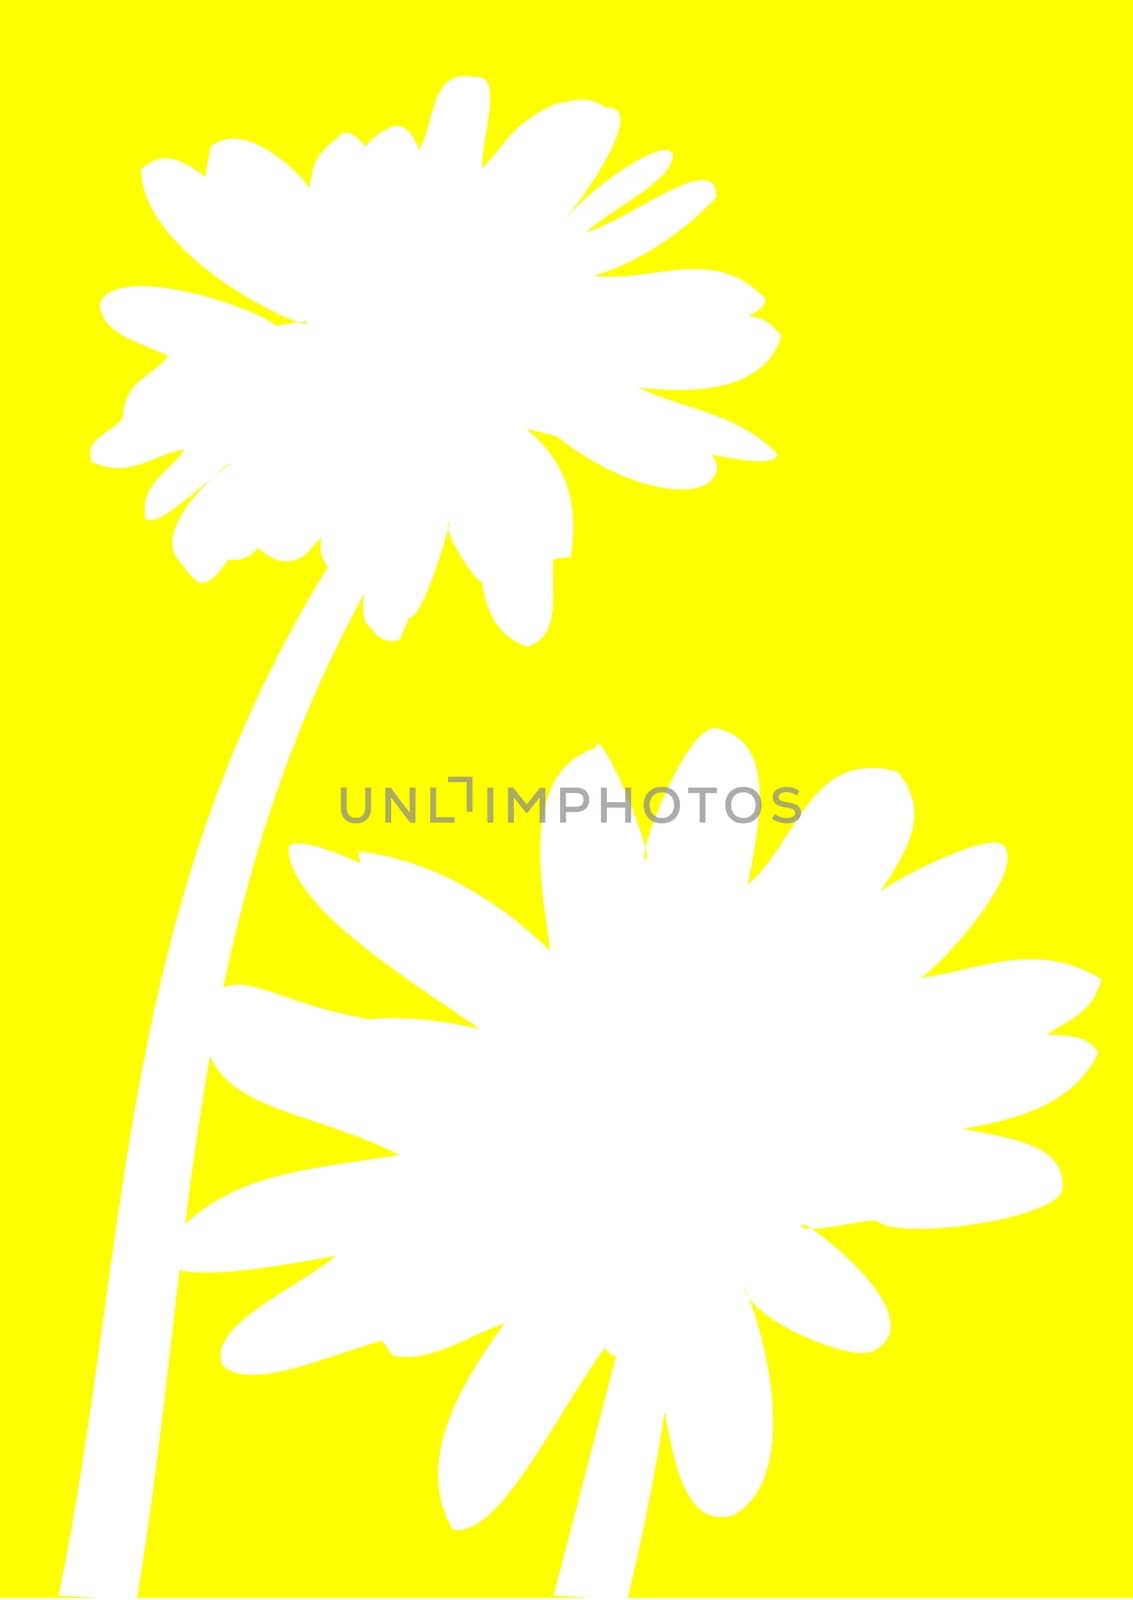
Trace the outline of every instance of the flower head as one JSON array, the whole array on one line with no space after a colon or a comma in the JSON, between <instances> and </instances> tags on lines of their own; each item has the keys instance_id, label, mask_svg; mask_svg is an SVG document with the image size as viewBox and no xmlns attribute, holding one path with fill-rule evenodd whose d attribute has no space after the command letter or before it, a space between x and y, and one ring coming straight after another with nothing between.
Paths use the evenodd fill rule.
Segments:
<instances>
[{"instance_id":1,"label":"flower head","mask_svg":"<svg viewBox=\"0 0 1133 1600\"><path fill-rule=\"evenodd\" d=\"M404 128L389 128L367 144L343 134L317 158L309 185L269 151L237 139L214 145L204 175L175 160L156 161L143 174L148 200L169 234L207 269L283 322L209 297L156 288L115 290L102 303L111 326L168 358L134 387L121 422L95 443L95 461L125 467L181 451L148 492L146 515L160 517L191 497L173 533L175 554L201 580L258 548L280 559L297 558L321 538L327 562L348 566L364 595L366 617L379 635L396 638L423 599L448 530L504 630L525 643L540 637L551 618L553 560L569 553L573 517L564 478L536 432L552 435L616 472L648 484L687 489L708 482L719 458L764 459L772 452L744 428L649 392L726 385L755 371L771 354L778 335L754 315L762 298L741 280L713 270L607 276L678 232L714 198L710 183L685 183L613 218L658 182L671 160L664 152L640 159L591 190L615 142L618 113L586 100L552 106L523 123L485 164L488 85L462 77L442 89L420 147Z\"/></svg>"},{"instance_id":2,"label":"flower head","mask_svg":"<svg viewBox=\"0 0 1133 1600\"><path fill-rule=\"evenodd\" d=\"M238 1087L272 1104L377 1142L397 1154L270 1179L220 1200L188 1224L187 1267L224 1271L334 1257L247 1318L226 1341L223 1360L236 1371L272 1372L380 1341L396 1354L424 1353L498 1326L456 1406L441 1454L441 1494L455 1524L477 1521L510 1491L600 1351L636 1365L666 1415L678 1468L694 1501L716 1515L739 1510L760 1485L771 1446L770 1390L754 1306L808 1338L851 1351L871 1351L888 1337L889 1315L876 1289L818 1229L870 1220L901 1228L943 1227L1005 1218L1048 1203L1061 1189L1055 1162L1026 1143L970 1129L1027 1111L1061 1094L1083 1074L1094 1052L1080 1039L1049 1034L1090 1003L1097 980L1061 963L1019 960L926 977L984 908L1005 868L1000 846L970 848L888 884L912 831L911 798L896 774L868 769L840 777L814 797L766 867L749 883L754 830L690 803L648 837L595 806L560 823L553 803L542 836L547 944L463 886L400 860L296 848L292 857L304 886L346 932L474 1025L340 1016L258 990L227 990L213 1050L219 1069ZM672 782L679 795L757 786L748 750L719 731L697 741ZM621 792L604 753L594 750L566 769L559 784Z\"/></svg>"}]
</instances>

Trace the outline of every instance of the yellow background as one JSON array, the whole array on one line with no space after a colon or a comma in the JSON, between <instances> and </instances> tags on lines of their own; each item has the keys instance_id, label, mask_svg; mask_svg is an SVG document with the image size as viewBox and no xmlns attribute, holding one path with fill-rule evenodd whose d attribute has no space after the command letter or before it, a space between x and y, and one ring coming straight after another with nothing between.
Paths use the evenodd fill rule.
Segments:
<instances>
[{"instance_id":1,"label":"yellow background","mask_svg":"<svg viewBox=\"0 0 1133 1600\"><path fill-rule=\"evenodd\" d=\"M679 10L589 3L556 9L326 5L299 12L209 4L25 9L8 26L6 170L5 670L13 716L4 799L9 1001L4 1105L3 1590L51 1594L58 1583L79 1461L132 1095L163 953L199 830L241 722L321 563L247 562L198 587L141 512L151 468L116 474L91 467L86 452L152 359L102 326L99 296L129 282L213 287L148 214L138 170L160 155L203 164L210 142L233 134L261 141L304 171L333 135L403 122L420 134L436 89L454 72L483 72L495 92L490 142L553 99L593 96L623 112L617 164L662 145L676 150L675 178L712 177L718 203L648 264L720 266L756 283L784 340L770 367L716 402L780 451L773 466L725 465L709 489L672 494L627 483L563 451L576 508L576 556L559 567L553 629L530 651L501 636L451 549L421 613L397 646L351 627L298 745L262 850L234 957L233 976L347 1010L430 1006L366 956L307 902L284 859L290 840L397 852L456 875L540 929L536 825L348 828L336 816L339 784L428 783L454 772L535 786L598 740L635 788L665 782L697 732L721 724L751 744L766 783L815 788L855 764L899 767L918 804L910 866L987 838L1010 847L1006 885L950 964L1026 955L1073 960L1109 979L1083 1028L1103 1050L1084 1086L1016 1129L1059 1159L1066 1193L1052 1209L994 1226L920 1234L859 1227L839 1239L887 1295L895 1332L870 1358L832 1352L764 1323L778 1407L774 1463L749 1511L725 1523L694 1511L663 1452L635 1583L642 1594L1128 1594L1129 1274L1126 699L1127 353L1119 349L1129 290L1119 245L1128 157L1119 144L1126 73L1105 7L689 4ZM145 1581L150 1594L546 1594L554 1581L605 1380L597 1370L515 1495L476 1530L448 1531L434 1473L443 1421L481 1342L429 1359L395 1362L380 1347L275 1378L233 1377L217 1361L226 1330L296 1271L184 1279ZM362 1146L248 1101L213 1076L203 1121L194 1206L266 1173L362 1153Z\"/></svg>"}]
</instances>

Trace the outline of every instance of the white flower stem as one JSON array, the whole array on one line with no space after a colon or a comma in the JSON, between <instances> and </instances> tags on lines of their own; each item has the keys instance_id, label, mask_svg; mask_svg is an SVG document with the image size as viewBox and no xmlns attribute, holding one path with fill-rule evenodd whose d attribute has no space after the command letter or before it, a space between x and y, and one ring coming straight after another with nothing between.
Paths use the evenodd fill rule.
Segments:
<instances>
[{"instance_id":1,"label":"white flower stem","mask_svg":"<svg viewBox=\"0 0 1133 1600\"><path fill-rule=\"evenodd\" d=\"M209 1058L206 1016L226 977L230 953L260 841L292 748L330 660L358 604L357 588L328 571L311 595L263 685L225 771L195 854L167 953L141 1071L121 1193L83 1462L61 1593L115 1600L138 1594L157 1458L179 1275L180 1231L184 1224Z\"/></svg>"},{"instance_id":2,"label":"white flower stem","mask_svg":"<svg viewBox=\"0 0 1133 1600\"><path fill-rule=\"evenodd\" d=\"M650 1497L661 1435L662 1417L655 1390L646 1373L632 1358L616 1359L584 1479L556 1588L556 1595L590 1597L594 1600L622 1600L629 1595Z\"/></svg>"}]
</instances>

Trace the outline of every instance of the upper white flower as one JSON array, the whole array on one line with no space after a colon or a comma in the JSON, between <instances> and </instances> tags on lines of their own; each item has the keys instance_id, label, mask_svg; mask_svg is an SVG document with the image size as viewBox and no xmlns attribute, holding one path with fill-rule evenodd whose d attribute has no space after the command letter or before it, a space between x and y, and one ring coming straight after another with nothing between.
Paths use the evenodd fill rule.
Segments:
<instances>
[{"instance_id":1,"label":"upper white flower","mask_svg":"<svg viewBox=\"0 0 1133 1600\"><path fill-rule=\"evenodd\" d=\"M186 1267L203 1271L335 1258L246 1318L227 1340L223 1359L235 1371L273 1372L381 1340L396 1354L423 1353L500 1326L456 1405L441 1454L441 1492L451 1520L463 1526L490 1512L521 1474L600 1351L632 1364L666 1415L677 1465L694 1501L716 1515L738 1511L761 1483L771 1443L770 1390L754 1306L800 1334L849 1351L871 1351L888 1336L889 1314L874 1287L817 1229L871 1220L899 1228L954 1226L1008 1217L1048 1203L1061 1189L1056 1163L1027 1143L970 1129L1023 1113L1061 1094L1085 1072L1094 1051L1080 1039L1049 1034L1090 1003L1097 980L1058 962L1013 961L926 977L985 907L1005 868L1000 846L970 848L886 885L909 840L913 811L906 786L890 771L855 771L829 784L806 807L767 866L749 883L754 830L727 819L718 797L757 783L748 750L725 733L699 739L672 782L679 795L716 791L702 823L694 801L648 836L592 806L562 823L553 796L542 840L547 943L451 880L399 860L297 848L292 857L305 888L346 932L475 1025L340 1016L254 989L227 990L213 1046L218 1068L241 1089L280 1107L375 1141L399 1154L272 1178L218 1201L188 1224ZM569 766L559 784L621 793L610 762L597 750Z\"/></svg>"},{"instance_id":2,"label":"upper white flower","mask_svg":"<svg viewBox=\"0 0 1133 1600\"><path fill-rule=\"evenodd\" d=\"M309 183L260 146L234 139L213 146L204 175L175 160L156 161L142 174L149 203L171 236L209 271L286 321L280 323L226 302L164 288L130 288L108 294L102 308L113 328L169 358L133 388L122 420L91 452L102 465L128 466L182 451L148 492L146 515L160 517L195 494L176 525L173 548L188 570L202 580L258 548L282 559L297 558L321 538L327 562L348 564L364 594L366 618L381 636L396 638L423 598L448 529L503 629L525 643L540 637L550 620L553 559L570 553L570 497L558 466L531 430L553 435L615 472L648 484L687 489L710 481L718 457L765 459L773 452L742 427L647 391L726 385L755 371L775 349L776 331L753 316L762 298L738 278L710 270L605 276L676 234L714 198L708 182L685 183L607 222L656 183L670 163L666 151L636 161L587 194L616 141L618 113L587 100L551 106L525 123L483 164L489 97L484 81L461 77L442 89L420 148L404 128L389 128L367 144L343 134L318 157Z\"/></svg>"}]
</instances>

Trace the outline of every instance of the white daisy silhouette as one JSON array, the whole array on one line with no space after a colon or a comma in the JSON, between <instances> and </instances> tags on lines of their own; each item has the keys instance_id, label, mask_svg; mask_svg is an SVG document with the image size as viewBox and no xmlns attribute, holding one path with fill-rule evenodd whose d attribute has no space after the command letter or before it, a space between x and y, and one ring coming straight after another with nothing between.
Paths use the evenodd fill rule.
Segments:
<instances>
[{"instance_id":1,"label":"white daisy silhouette","mask_svg":"<svg viewBox=\"0 0 1133 1600\"><path fill-rule=\"evenodd\" d=\"M93 446L96 462L126 467L180 452L148 492L146 515L157 518L188 500L173 533L177 556L201 580L257 548L288 560L320 541L328 568L292 631L246 723L207 822L179 910L149 1035L125 1172L83 1468L64 1580L68 1593L136 1593L146 1533L176 1295L175 1236L183 1220L207 1065L201 1022L224 975L252 865L293 742L337 643L360 603L375 632L396 639L425 594L447 531L482 584L493 617L519 643L537 641L551 618L553 561L570 550L571 504L563 476L535 432L551 433L610 469L649 484L688 489L711 479L718 457L764 459L772 452L743 428L650 391L721 386L755 371L775 348L776 332L753 316L761 298L741 280L710 270L606 276L680 231L714 197L710 183L684 183L632 209L669 166L667 152L642 158L591 189L615 142L618 114L586 100L550 107L523 124L484 164L488 86L464 77L442 89L420 148L404 129L391 128L367 144L345 134L319 156L309 185L265 149L236 139L214 145L205 174L168 159L145 168L145 190L161 223L203 266L272 315L206 296L138 286L109 294L103 311L115 329L168 357L130 393L122 420Z\"/></svg>"},{"instance_id":2,"label":"white daisy silhouette","mask_svg":"<svg viewBox=\"0 0 1133 1600\"><path fill-rule=\"evenodd\" d=\"M112 327L169 358L132 391L122 421L94 445L96 462L127 467L181 450L148 494L147 516L162 516L194 494L175 528L174 549L188 570L202 580L258 548L284 560L303 555L320 537L327 562L350 572L375 631L394 639L419 607L449 529L502 628L525 644L543 635L551 616L553 560L570 552L572 506L562 473L532 430L553 435L616 472L648 484L684 489L708 482L720 456L763 460L773 453L743 427L648 392L715 387L748 376L769 358L778 335L754 316L762 298L741 280L716 271L674 271L607 277L682 229L714 198L711 183L691 181L608 221L657 182L671 159L665 151L637 161L586 195L613 147L620 119L612 109L585 100L556 105L529 119L484 163L489 94L480 79L460 78L442 89L420 148L404 128L389 128L368 144L343 134L317 158L309 185L269 151L237 139L214 145L204 175L175 160L156 161L143 173L147 197L167 232L213 274L287 321L282 324L220 300L159 288L124 288L103 300Z\"/></svg>"},{"instance_id":3,"label":"white daisy silhouette","mask_svg":"<svg viewBox=\"0 0 1133 1600\"><path fill-rule=\"evenodd\" d=\"M213 1058L235 1086L281 1108L372 1140L397 1154L270 1179L217 1201L187 1224L185 1267L211 1271L334 1258L249 1316L227 1339L222 1359L237 1372L273 1372L381 1341L396 1355L424 1354L498 1326L456 1405L440 1453L441 1494L451 1522L463 1527L487 1515L516 1484L599 1353L612 1351L615 1369L558 1587L562 1594L628 1593L664 1417L685 1488L705 1512L737 1513L759 1489L771 1448L771 1392L753 1307L802 1335L850 1351L872 1351L888 1337L889 1317L877 1290L817 1228L870 1220L901 1228L954 1226L1008 1217L1049 1203L1061 1190L1055 1162L1028 1144L971 1129L1027 1111L1068 1090L1094 1057L1084 1040L1049 1034L1088 1005L1098 984L1090 974L1058 963L1017 960L926 978L984 908L1001 880L1006 853L996 844L965 850L887 885L912 832L912 800L897 774L869 769L840 777L816 795L768 865L749 883L754 834L705 797L757 786L750 754L734 737L714 731L695 743L671 784L684 804L648 838L596 804L563 822L553 793L542 840L547 944L466 888L405 861L295 847L293 865L310 895L345 931L473 1025L341 1016L255 989L226 990L214 1029ZM623 786L598 749L568 766L558 785L621 796Z\"/></svg>"}]
</instances>

